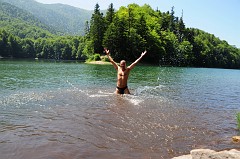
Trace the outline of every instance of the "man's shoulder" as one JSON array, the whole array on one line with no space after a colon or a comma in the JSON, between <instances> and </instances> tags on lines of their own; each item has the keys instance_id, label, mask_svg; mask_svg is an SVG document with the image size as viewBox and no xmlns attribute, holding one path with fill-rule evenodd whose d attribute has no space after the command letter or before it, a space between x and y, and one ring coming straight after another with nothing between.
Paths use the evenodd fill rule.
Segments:
<instances>
[{"instance_id":1,"label":"man's shoulder","mask_svg":"<svg viewBox=\"0 0 240 159\"><path fill-rule=\"evenodd\" d=\"M128 66L127 69L129 71L133 68L130 66Z\"/></svg>"}]
</instances>

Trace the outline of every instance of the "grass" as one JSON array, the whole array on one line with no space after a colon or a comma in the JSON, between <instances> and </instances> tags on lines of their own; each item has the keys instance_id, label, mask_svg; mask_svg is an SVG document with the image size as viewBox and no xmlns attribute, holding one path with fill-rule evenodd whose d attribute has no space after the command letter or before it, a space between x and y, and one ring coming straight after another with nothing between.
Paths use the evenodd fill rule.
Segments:
<instances>
[{"instance_id":1,"label":"grass","mask_svg":"<svg viewBox=\"0 0 240 159\"><path fill-rule=\"evenodd\" d=\"M240 112L238 112L237 115L237 126L240 131Z\"/></svg>"}]
</instances>

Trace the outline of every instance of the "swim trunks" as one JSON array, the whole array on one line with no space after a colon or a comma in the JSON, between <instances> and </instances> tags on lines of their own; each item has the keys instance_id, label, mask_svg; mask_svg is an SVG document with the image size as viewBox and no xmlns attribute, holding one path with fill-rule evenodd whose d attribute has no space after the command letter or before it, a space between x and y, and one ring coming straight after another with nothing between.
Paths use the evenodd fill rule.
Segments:
<instances>
[{"instance_id":1,"label":"swim trunks","mask_svg":"<svg viewBox=\"0 0 240 159\"><path fill-rule=\"evenodd\" d=\"M120 94L124 94L125 89L127 89L129 87L127 86L122 88L118 87L117 88Z\"/></svg>"}]
</instances>

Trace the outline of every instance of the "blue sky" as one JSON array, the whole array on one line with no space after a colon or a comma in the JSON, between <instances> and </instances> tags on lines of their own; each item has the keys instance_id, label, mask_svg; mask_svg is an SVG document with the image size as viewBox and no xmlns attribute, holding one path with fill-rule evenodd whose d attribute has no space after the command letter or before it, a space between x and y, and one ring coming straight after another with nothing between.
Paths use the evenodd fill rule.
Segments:
<instances>
[{"instance_id":1,"label":"blue sky","mask_svg":"<svg viewBox=\"0 0 240 159\"><path fill-rule=\"evenodd\" d=\"M127 6L128 4L135 3L140 5L148 4L154 9L158 9L164 12L172 10L171 9L174 5L175 16L181 17L182 9L183 11L183 17L186 27L192 27L200 29L212 34L218 37L222 40L226 40L230 45L234 45L240 49L240 14L238 11L240 7L240 0L179 0L85 0L87 1L79 0L36 0L36 1L49 4L52 3L59 3L68 4L80 8L89 10L93 10L97 2L100 6L100 9L103 10L107 9L110 3L113 3L115 9L117 10L121 6Z\"/></svg>"}]
</instances>

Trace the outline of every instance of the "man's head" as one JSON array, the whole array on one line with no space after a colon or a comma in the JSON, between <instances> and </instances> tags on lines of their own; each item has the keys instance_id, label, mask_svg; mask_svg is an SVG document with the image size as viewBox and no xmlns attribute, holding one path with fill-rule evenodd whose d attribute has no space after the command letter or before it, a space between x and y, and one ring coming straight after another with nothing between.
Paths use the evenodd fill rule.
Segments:
<instances>
[{"instance_id":1,"label":"man's head","mask_svg":"<svg viewBox=\"0 0 240 159\"><path fill-rule=\"evenodd\" d=\"M120 66L122 69L126 69L126 61L125 60L121 60L120 62Z\"/></svg>"}]
</instances>

